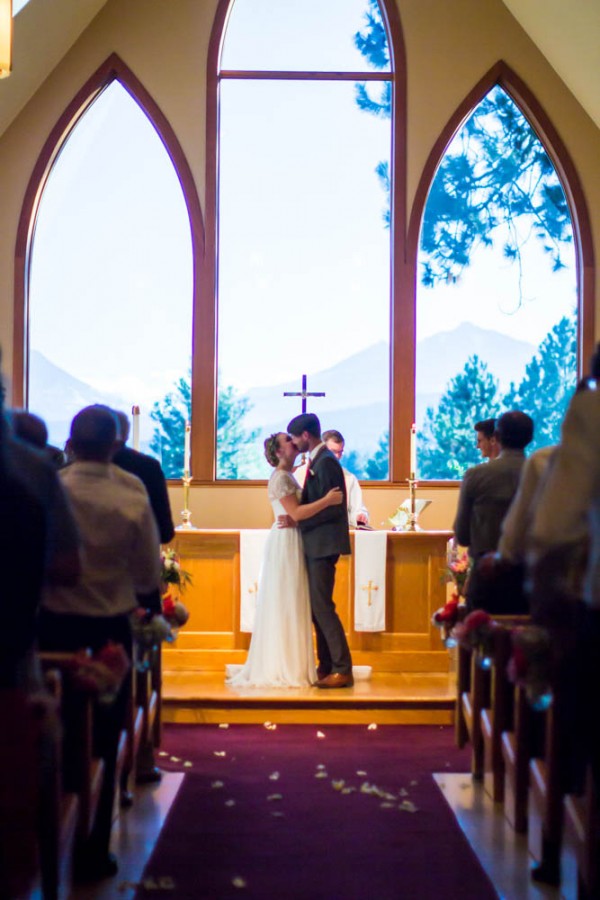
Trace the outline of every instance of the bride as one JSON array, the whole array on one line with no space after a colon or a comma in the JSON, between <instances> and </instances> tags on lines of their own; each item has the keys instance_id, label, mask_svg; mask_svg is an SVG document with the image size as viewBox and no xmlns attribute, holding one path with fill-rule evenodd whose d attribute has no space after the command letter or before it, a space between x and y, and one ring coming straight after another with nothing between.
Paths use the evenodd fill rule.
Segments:
<instances>
[{"instance_id":1,"label":"bride","mask_svg":"<svg viewBox=\"0 0 600 900\"><path fill-rule=\"evenodd\" d=\"M297 527L280 527L278 517L287 516L296 522L310 517L331 505L340 505L343 501L343 495L339 488L332 489L322 498L312 503L300 505L301 489L291 473L298 452L286 432L272 434L264 443L265 458L274 469L268 484L268 494L275 518L266 545L260 573L255 623L247 659L242 669L227 677L227 683L232 686L298 687L312 684L316 681L309 593L302 540Z\"/></svg>"}]
</instances>

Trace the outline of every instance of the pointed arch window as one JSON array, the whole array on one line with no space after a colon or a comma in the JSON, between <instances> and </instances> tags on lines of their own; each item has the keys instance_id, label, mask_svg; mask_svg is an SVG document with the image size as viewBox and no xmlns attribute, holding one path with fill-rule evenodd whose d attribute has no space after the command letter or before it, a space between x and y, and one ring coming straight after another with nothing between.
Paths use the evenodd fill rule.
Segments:
<instances>
[{"instance_id":1,"label":"pointed arch window","mask_svg":"<svg viewBox=\"0 0 600 900\"><path fill-rule=\"evenodd\" d=\"M504 88L497 83L473 110L450 143L432 180L421 223L416 296L416 418L419 430L418 467L422 479L459 479L467 467L482 461L476 446L475 423L510 409L520 409L534 417L536 436L531 448L545 446L559 441L561 420L576 383L578 365L579 297L577 249L570 206L558 173L530 122Z\"/></svg>"},{"instance_id":2,"label":"pointed arch window","mask_svg":"<svg viewBox=\"0 0 600 900\"><path fill-rule=\"evenodd\" d=\"M308 391L325 392L326 396L308 400L308 409L318 414L324 429L337 428L346 437L348 464L360 478L389 478L391 268L390 192L393 164L393 58L382 8L375 0L288 0L274 4L265 0L236 0L230 6L218 67L218 167L216 275L218 345L216 475L220 479L268 478L268 467L260 450L264 436L283 428L300 409L299 399L283 398L284 391L299 391L303 373L308 375Z\"/></svg>"},{"instance_id":3,"label":"pointed arch window","mask_svg":"<svg viewBox=\"0 0 600 900\"><path fill-rule=\"evenodd\" d=\"M190 220L180 181L166 147L145 112L116 78L100 91L62 143L47 176L35 215L35 232L29 251L28 285L29 315L28 406L48 422L51 443L63 445L72 416L83 406L98 401L129 411L133 405L141 406L141 449L158 455L169 474L183 463L183 430L174 450L181 458L162 457L160 434L150 416L153 407L179 379L189 379L192 340L193 258Z\"/></svg>"}]
</instances>

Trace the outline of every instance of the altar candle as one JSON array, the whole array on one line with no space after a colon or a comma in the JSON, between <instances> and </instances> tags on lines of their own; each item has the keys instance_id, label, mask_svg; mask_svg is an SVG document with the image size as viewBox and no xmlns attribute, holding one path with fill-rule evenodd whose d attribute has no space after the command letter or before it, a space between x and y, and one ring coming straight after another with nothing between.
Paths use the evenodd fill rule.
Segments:
<instances>
[{"instance_id":1,"label":"altar candle","mask_svg":"<svg viewBox=\"0 0 600 900\"><path fill-rule=\"evenodd\" d=\"M410 444L410 476L411 480L415 480L416 472L416 424L411 425Z\"/></svg>"},{"instance_id":2,"label":"altar candle","mask_svg":"<svg viewBox=\"0 0 600 900\"><path fill-rule=\"evenodd\" d=\"M134 450L139 451L139 432L140 410L139 406L132 406L132 445Z\"/></svg>"},{"instance_id":3,"label":"altar candle","mask_svg":"<svg viewBox=\"0 0 600 900\"><path fill-rule=\"evenodd\" d=\"M189 421L186 421L185 428L184 455L184 476L187 477L190 473L190 464L191 442L191 426Z\"/></svg>"}]
</instances>

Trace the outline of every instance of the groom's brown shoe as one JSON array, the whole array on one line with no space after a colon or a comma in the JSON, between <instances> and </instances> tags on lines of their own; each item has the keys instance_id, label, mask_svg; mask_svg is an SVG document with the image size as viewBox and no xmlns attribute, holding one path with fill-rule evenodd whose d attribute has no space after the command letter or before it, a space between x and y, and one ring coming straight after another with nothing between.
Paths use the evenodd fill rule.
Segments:
<instances>
[{"instance_id":1,"label":"groom's brown shoe","mask_svg":"<svg viewBox=\"0 0 600 900\"><path fill-rule=\"evenodd\" d=\"M339 673L332 673L319 680L316 685L318 688L325 689L333 689L353 686L354 682L353 676L351 673L347 674Z\"/></svg>"}]
</instances>

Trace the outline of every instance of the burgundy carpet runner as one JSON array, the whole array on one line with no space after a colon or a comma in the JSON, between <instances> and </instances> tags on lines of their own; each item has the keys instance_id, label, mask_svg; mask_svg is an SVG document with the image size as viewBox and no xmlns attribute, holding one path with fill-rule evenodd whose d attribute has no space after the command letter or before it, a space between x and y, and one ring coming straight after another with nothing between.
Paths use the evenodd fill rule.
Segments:
<instances>
[{"instance_id":1,"label":"burgundy carpet runner","mask_svg":"<svg viewBox=\"0 0 600 900\"><path fill-rule=\"evenodd\" d=\"M187 773L136 894L136 900L166 895L181 900L230 900L456 900L488 900L498 897L431 776L435 772L460 772L468 769L468 753L454 749L452 729L438 726L334 726L266 725L165 726L160 767Z\"/></svg>"}]
</instances>

